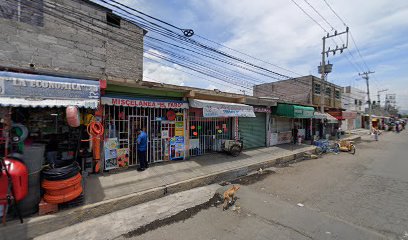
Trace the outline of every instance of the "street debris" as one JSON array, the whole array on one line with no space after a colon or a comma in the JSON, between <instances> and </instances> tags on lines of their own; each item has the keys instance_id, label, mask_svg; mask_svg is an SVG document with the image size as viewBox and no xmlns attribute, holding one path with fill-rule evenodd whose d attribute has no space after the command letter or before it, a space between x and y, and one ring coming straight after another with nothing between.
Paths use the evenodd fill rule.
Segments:
<instances>
[{"instance_id":1,"label":"street debris","mask_svg":"<svg viewBox=\"0 0 408 240\"><path fill-rule=\"evenodd\" d=\"M298 203L297 206L302 207L304 207L304 204L300 203Z\"/></svg>"},{"instance_id":2,"label":"street debris","mask_svg":"<svg viewBox=\"0 0 408 240\"><path fill-rule=\"evenodd\" d=\"M326 234L330 235L331 233L332 232L327 232L329 231L325 232Z\"/></svg>"},{"instance_id":3,"label":"street debris","mask_svg":"<svg viewBox=\"0 0 408 240\"><path fill-rule=\"evenodd\" d=\"M261 168L259 168L258 172L257 170L258 174L262 174L263 173L263 169Z\"/></svg>"}]
</instances>

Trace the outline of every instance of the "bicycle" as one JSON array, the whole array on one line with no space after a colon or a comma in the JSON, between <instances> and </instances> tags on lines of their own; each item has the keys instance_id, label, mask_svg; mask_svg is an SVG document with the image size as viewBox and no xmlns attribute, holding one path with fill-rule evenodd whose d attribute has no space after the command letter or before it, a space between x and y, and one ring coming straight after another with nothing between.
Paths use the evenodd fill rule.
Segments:
<instances>
[{"instance_id":1,"label":"bicycle","mask_svg":"<svg viewBox=\"0 0 408 240\"><path fill-rule=\"evenodd\" d=\"M328 141L322 141L320 145L316 147L315 152L319 157L323 154L328 153L333 153L338 154L339 152L340 147L338 143L335 142L330 144Z\"/></svg>"}]
</instances>

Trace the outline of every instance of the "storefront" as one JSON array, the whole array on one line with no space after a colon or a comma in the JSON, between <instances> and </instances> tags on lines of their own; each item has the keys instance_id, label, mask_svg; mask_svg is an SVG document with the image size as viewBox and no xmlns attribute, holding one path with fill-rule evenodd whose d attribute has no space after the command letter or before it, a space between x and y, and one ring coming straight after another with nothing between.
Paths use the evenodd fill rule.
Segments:
<instances>
[{"instance_id":1,"label":"storefront","mask_svg":"<svg viewBox=\"0 0 408 240\"><path fill-rule=\"evenodd\" d=\"M109 170L122 167L135 166L139 164L137 156L137 128L146 132L148 137L148 145L147 158L149 163L152 163L171 160L181 160L186 158L186 120L187 116L188 102L179 100L174 100L138 98L111 95L107 94L101 98L103 110L105 132L104 141L104 169Z\"/></svg>"},{"instance_id":2,"label":"storefront","mask_svg":"<svg viewBox=\"0 0 408 240\"><path fill-rule=\"evenodd\" d=\"M75 171L88 172L93 172L92 149L89 141L81 142L90 138L85 125L89 124L95 117L94 113L99 104L100 90L98 81L58 77L7 72L0 72L0 95L1 139L0 152L1 156L18 153L28 169L28 194L20 203L20 208L23 215L28 215L37 211L41 196L40 185L40 175L44 166L48 165L55 169L60 167L78 163L79 169ZM57 195L53 194L53 199L59 203L65 203L64 195ZM82 195L82 189L79 190L74 197ZM72 198L74 193L68 191ZM49 199L44 196L45 202Z\"/></svg>"},{"instance_id":3,"label":"storefront","mask_svg":"<svg viewBox=\"0 0 408 240\"><path fill-rule=\"evenodd\" d=\"M356 117L357 119L357 112L347 111L342 111L342 117L341 115L342 125L342 129L345 130L351 130L356 129L355 122Z\"/></svg>"},{"instance_id":4,"label":"storefront","mask_svg":"<svg viewBox=\"0 0 408 240\"><path fill-rule=\"evenodd\" d=\"M222 151L221 147L223 140L238 139L241 137L239 131L239 122L238 117L246 118L250 118L252 119L256 117L252 106L250 106L243 104L223 102L193 99L188 100L190 104L189 115L189 123L188 127L189 131L189 152L190 156L196 156L212 152Z\"/></svg>"},{"instance_id":5,"label":"storefront","mask_svg":"<svg viewBox=\"0 0 408 240\"><path fill-rule=\"evenodd\" d=\"M245 118L239 117L239 129L240 135L243 140L244 145L244 149L247 149L261 147L267 147L267 125L271 112L271 108L263 107L254 107L255 118Z\"/></svg>"},{"instance_id":6,"label":"storefront","mask_svg":"<svg viewBox=\"0 0 408 240\"><path fill-rule=\"evenodd\" d=\"M303 140L307 139L307 140L311 139L311 126L312 120L311 120L314 116L314 108L310 107L295 105L279 103L273 112L274 118L272 128L275 132L272 136L272 142L279 144L288 143L295 140L293 134L297 132L296 140L300 137Z\"/></svg>"}]
</instances>

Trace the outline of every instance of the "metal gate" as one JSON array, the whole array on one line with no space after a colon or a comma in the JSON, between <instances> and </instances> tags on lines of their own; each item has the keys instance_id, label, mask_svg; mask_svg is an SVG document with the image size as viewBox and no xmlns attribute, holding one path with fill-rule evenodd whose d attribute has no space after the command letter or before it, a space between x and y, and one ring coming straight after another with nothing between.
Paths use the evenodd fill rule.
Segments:
<instances>
[{"instance_id":1,"label":"metal gate","mask_svg":"<svg viewBox=\"0 0 408 240\"><path fill-rule=\"evenodd\" d=\"M189 110L189 118L190 151L189 150L190 156L195 156L202 155L208 153L214 152L221 151L221 145L223 141L231 139L232 135L232 118L204 118L202 115L202 109L195 109L193 108Z\"/></svg>"},{"instance_id":2,"label":"metal gate","mask_svg":"<svg viewBox=\"0 0 408 240\"><path fill-rule=\"evenodd\" d=\"M139 162L137 156L137 137L138 137L137 133L137 129L140 129L146 132L147 136L149 136L149 126L148 117L146 116L132 116L132 115L128 117L129 121L129 130L128 134L129 138L129 166L134 166L139 164ZM147 152L147 159L149 159L149 152ZM148 150L149 148L149 141L148 143Z\"/></svg>"},{"instance_id":3,"label":"metal gate","mask_svg":"<svg viewBox=\"0 0 408 240\"><path fill-rule=\"evenodd\" d=\"M239 118L239 129L240 135L243 139L244 147L246 149L260 147L265 147L266 145L266 114L264 113L256 113L256 118Z\"/></svg>"}]
</instances>

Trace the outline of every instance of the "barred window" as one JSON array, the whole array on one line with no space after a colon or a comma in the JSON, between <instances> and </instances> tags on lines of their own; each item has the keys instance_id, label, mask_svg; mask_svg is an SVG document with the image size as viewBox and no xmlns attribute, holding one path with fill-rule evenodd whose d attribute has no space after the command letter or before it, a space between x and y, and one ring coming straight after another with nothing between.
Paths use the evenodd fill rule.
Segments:
<instances>
[{"instance_id":1,"label":"barred window","mask_svg":"<svg viewBox=\"0 0 408 240\"><path fill-rule=\"evenodd\" d=\"M321 94L321 85L319 84L314 84L314 93L317 94Z\"/></svg>"},{"instance_id":2,"label":"barred window","mask_svg":"<svg viewBox=\"0 0 408 240\"><path fill-rule=\"evenodd\" d=\"M331 90L333 90L329 87L327 87L326 90L325 94L328 96L331 96Z\"/></svg>"},{"instance_id":3,"label":"barred window","mask_svg":"<svg viewBox=\"0 0 408 240\"><path fill-rule=\"evenodd\" d=\"M340 97L341 95L339 90L335 90L335 97L336 99L340 99Z\"/></svg>"}]
</instances>

